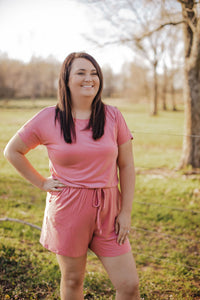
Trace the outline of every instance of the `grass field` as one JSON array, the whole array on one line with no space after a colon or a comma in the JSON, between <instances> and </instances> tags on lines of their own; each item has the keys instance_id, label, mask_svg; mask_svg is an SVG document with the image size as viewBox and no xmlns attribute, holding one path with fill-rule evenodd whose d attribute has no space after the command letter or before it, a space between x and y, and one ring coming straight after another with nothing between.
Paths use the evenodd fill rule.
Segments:
<instances>
[{"instance_id":1,"label":"grass field","mask_svg":"<svg viewBox=\"0 0 200 300\"><path fill-rule=\"evenodd\" d=\"M123 114L134 136L133 148L137 174L135 199L132 212L132 227L130 239L139 274L141 298L150 300L159 299L181 300L185 299L196 300L200 298L199 228L200 220L199 204L200 200L199 174L191 174L190 170L175 171L181 156L183 125L183 112L160 112L157 117L150 116L145 105L137 104L132 104L117 100L113 100L108 103L119 107ZM55 255L42 248L39 242L40 231L23 224L8 222L0 222L0 299L59 299L59 285L60 275ZM0 166L0 218L8 217L20 219L41 226L45 204L45 194L32 186L20 177L4 158L2 151L8 141L21 125L43 107L54 104L54 100L41 100L33 103L30 99L5 103L0 102L1 117L0 122ZM94 254L89 251L87 268L84 286L85 299L114 299L114 290L104 270ZM41 146L28 154L34 166L45 176L49 175L46 150Z\"/></svg>"}]
</instances>

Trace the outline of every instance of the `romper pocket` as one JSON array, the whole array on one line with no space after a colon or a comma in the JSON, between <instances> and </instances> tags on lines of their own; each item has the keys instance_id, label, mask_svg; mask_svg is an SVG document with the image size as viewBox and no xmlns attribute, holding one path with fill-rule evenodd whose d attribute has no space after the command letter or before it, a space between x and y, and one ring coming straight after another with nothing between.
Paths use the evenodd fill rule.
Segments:
<instances>
[{"instance_id":1,"label":"romper pocket","mask_svg":"<svg viewBox=\"0 0 200 300\"><path fill-rule=\"evenodd\" d=\"M62 191L55 191L47 192L47 198L49 203L54 202L56 202L60 197L63 192L64 188L63 189Z\"/></svg>"},{"instance_id":2,"label":"romper pocket","mask_svg":"<svg viewBox=\"0 0 200 300\"><path fill-rule=\"evenodd\" d=\"M67 208L69 201L69 187L62 189L62 191L55 192L57 191L49 192L47 194L47 214L50 222L55 225L62 224L66 221L66 214Z\"/></svg>"}]
</instances>

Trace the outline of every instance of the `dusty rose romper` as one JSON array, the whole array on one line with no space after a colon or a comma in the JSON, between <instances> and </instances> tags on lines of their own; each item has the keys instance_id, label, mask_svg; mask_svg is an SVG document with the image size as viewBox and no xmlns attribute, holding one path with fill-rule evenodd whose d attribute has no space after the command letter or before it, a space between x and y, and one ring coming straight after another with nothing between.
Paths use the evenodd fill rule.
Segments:
<instances>
[{"instance_id":1,"label":"dusty rose romper","mask_svg":"<svg viewBox=\"0 0 200 300\"><path fill-rule=\"evenodd\" d=\"M87 253L88 248L92 250L96 255L109 257L121 255L132 250L128 239L122 246L117 243L117 236L115 232L115 220L120 210L121 198L118 188L117 163L118 147L132 138L131 134L122 115L118 109L112 106L106 105L106 120L104 134L99 140L95 141L92 138L92 133L91 129L85 130L88 120L75 119L76 137L76 142L71 144L65 142L60 130L60 126L57 121L55 125L55 106L45 108L37 114L17 132L25 144L32 149L39 145L45 145L47 149L49 158L49 165L51 176L67 186L60 192L55 192L47 193L46 204L40 242L46 248L55 253L71 257L78 257Z\"/></svg>"}]
</instances>

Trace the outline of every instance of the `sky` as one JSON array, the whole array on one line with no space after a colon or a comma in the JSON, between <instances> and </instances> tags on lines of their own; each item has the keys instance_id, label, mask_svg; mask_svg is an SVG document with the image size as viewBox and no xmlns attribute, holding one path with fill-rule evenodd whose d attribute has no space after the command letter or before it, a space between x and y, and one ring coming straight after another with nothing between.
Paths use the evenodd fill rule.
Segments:
<instances>
[{"instance_id":1,"label":"sky","mask_svg":"<svg viewBox=\"0 0 200 300\"><path fill-rule=\"evenodd\" d=\"M58 61L62 62L69 53L79 51L85 51L94 56L101 66L106 65L110 65L114 72L119 72L124 62L133 60L133 54L129 48L111 45L101 48L88 41L85 37L89 37L94 36L94 28L99 28L102 21L98 15L94 13L90 6L81 3L76 0L0 0L0 53L7 53L10 58L18 59L27 62L34 56L38 56L46 58L52 54ZM102 35L106 32L99 30L97 34Z\"/></svg>"}]
</instances>

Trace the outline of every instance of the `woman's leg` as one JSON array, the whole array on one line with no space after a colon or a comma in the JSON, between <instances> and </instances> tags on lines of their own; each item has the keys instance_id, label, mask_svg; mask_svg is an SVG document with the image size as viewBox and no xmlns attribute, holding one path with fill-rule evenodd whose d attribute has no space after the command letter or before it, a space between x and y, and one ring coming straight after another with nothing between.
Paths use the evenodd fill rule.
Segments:
<instances>
[{"instance_id":1,"label":"woman's leg","mask_svg":"<svg viewBox=\"0 0 200 300\"><path fill-rule=\"evenodd\" d=\"M139 281L136 268L135 262L133 256L131 252L115 257L104 257L100 256L99 258L104 266L116 290L116 300L138 300L140 299L139 292Z\"/></svg>"},{"instance_id":2,"label":"woman's leg","mask_svg":"<svg viewBox=\"0 0 200 300\"><path fill-rule=\"evenodd\" d=\"M60 255L57 255L57 259L60 267L61 273L61 282L60 286L61 300L79 300L83 299L83 284L85 272L85 270L87 255L82 256L77 258L68 257Z\"/></svg>"}]
</instances>

